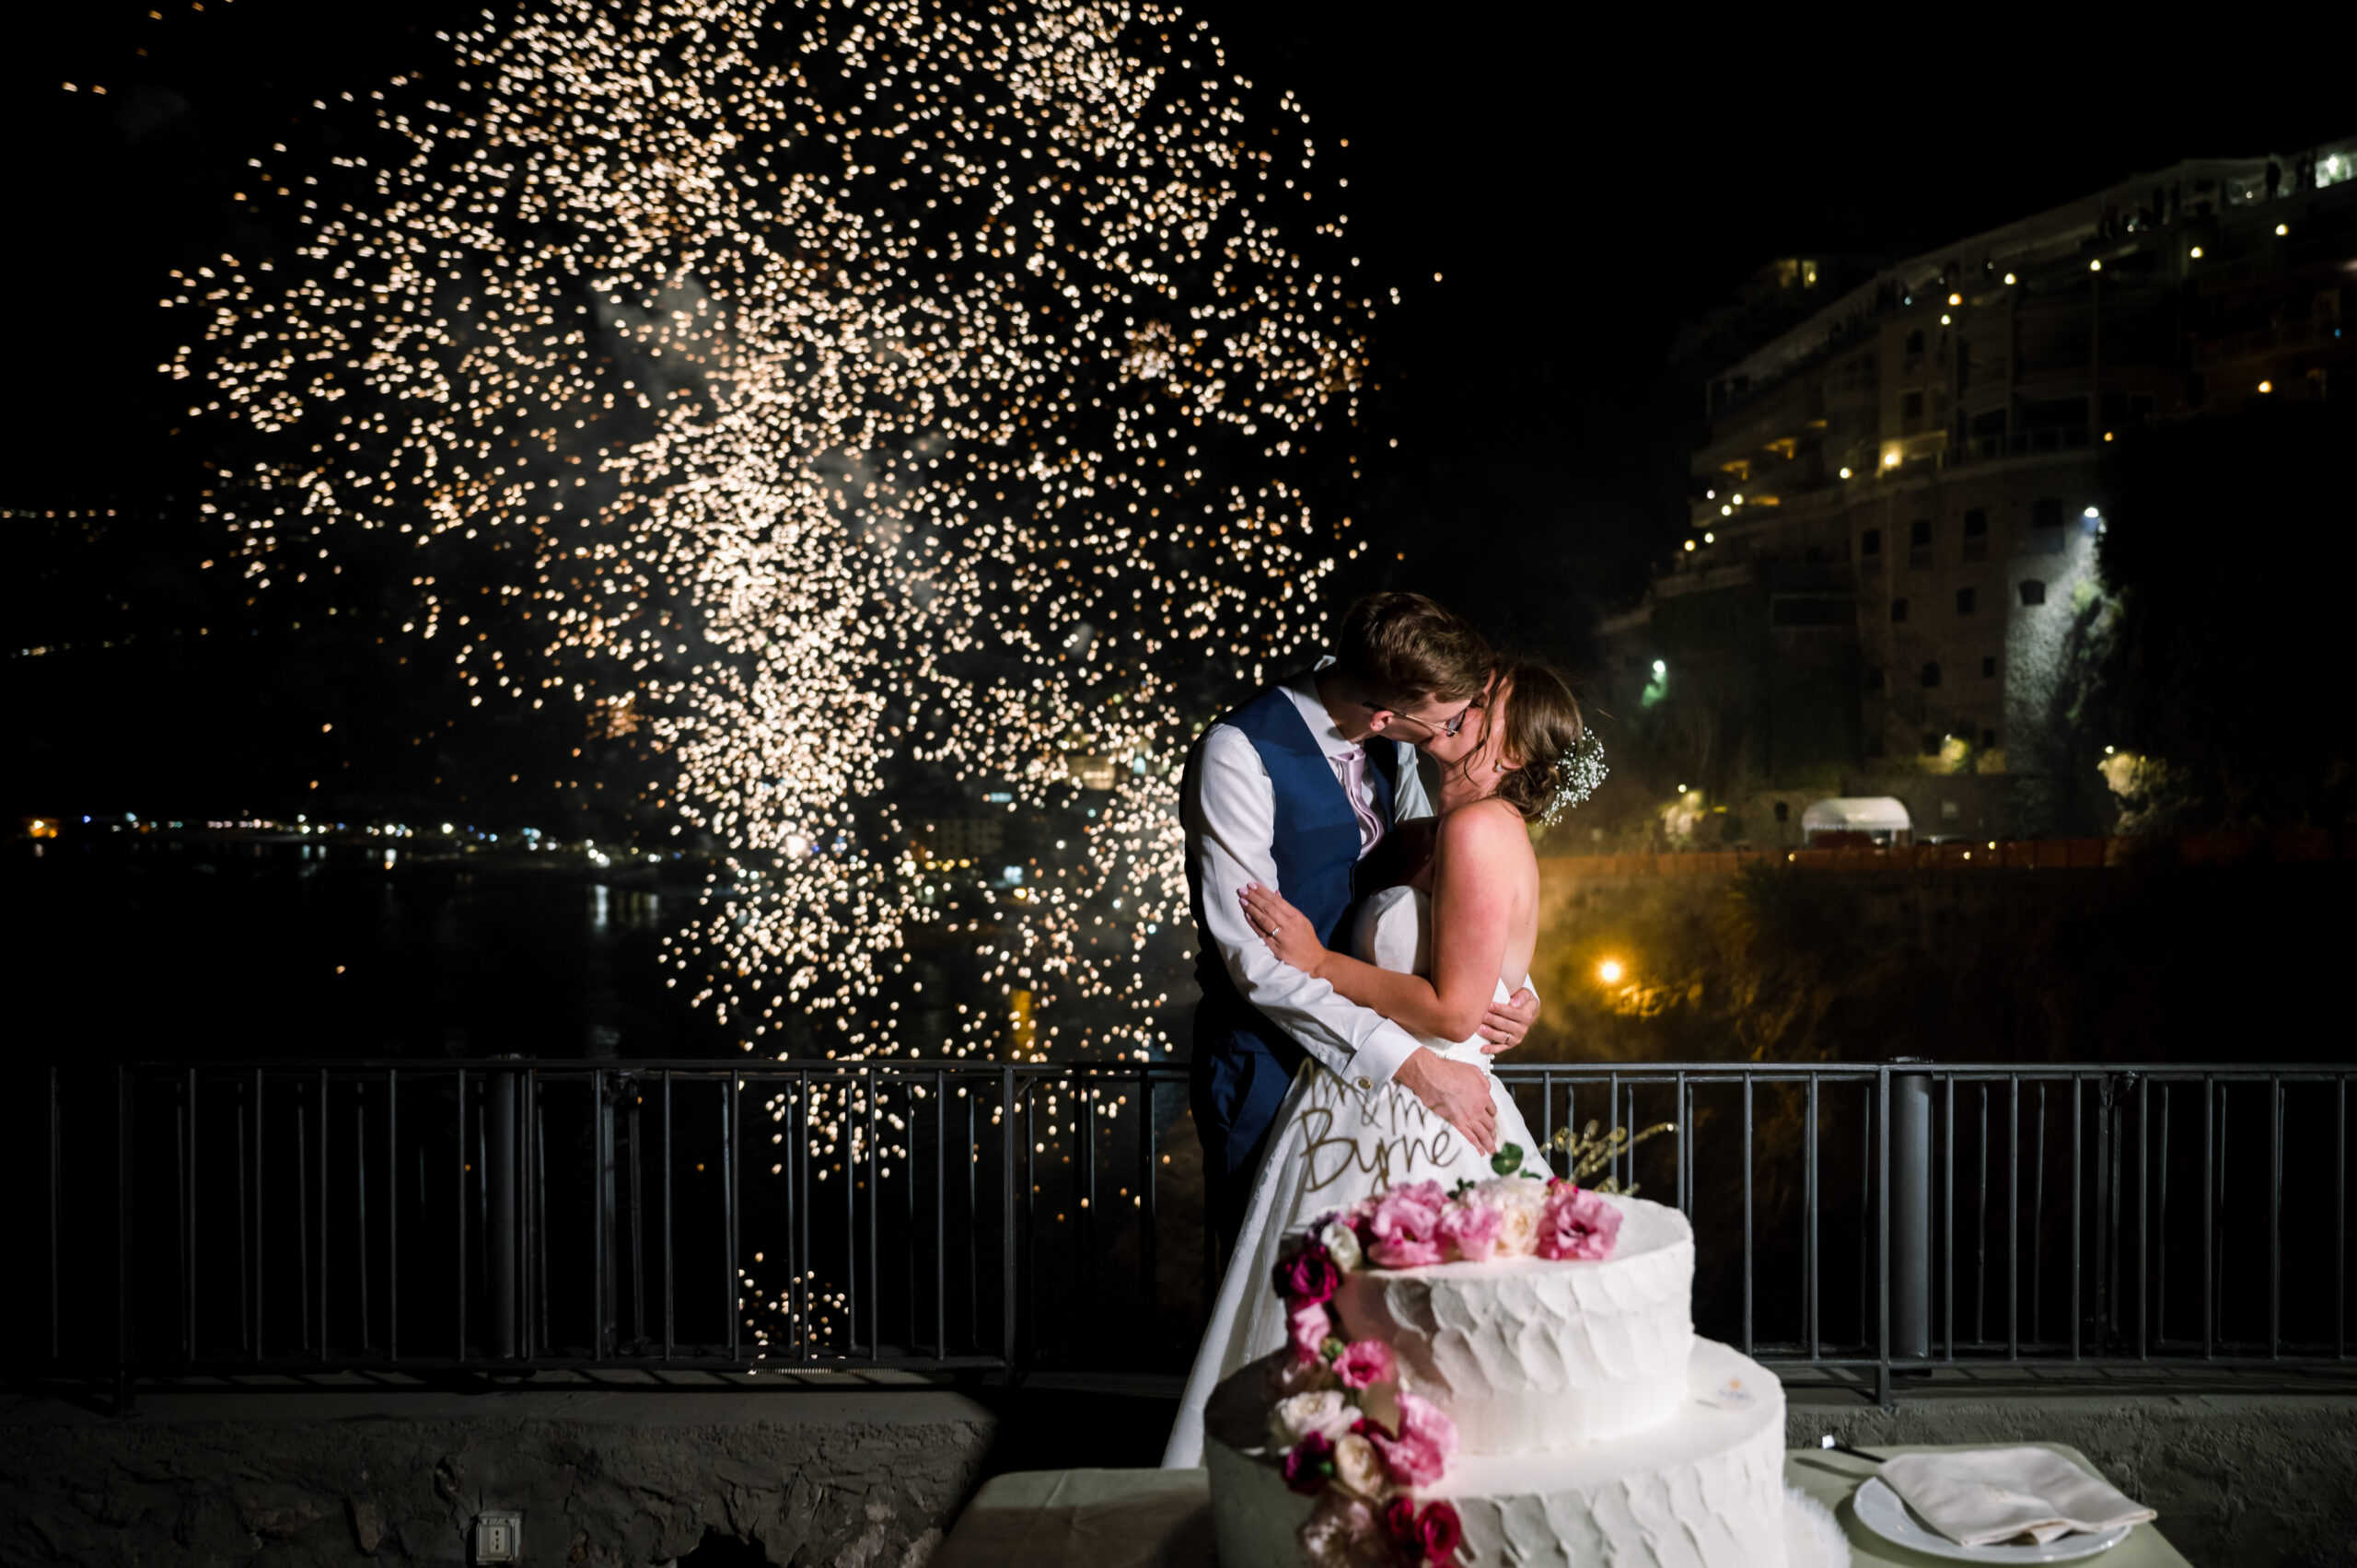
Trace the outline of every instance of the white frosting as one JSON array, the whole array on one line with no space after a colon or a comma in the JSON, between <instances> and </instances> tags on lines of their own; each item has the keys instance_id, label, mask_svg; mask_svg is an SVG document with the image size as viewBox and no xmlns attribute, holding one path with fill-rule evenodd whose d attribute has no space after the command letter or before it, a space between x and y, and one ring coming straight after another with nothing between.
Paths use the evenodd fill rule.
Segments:
<instances>
[{"instance_id":1,"label":"white frosting","mask_svg":"<svg viewBox=\"0 0 2357 1568\"><path fill-rule=\"evenodd\" d=\"M1620 1568L1786 1568L1782 1394L1776 1377L1727 1346L1696 1340L1690 1359L1687 1398L1665 1422L1613 1442L1552 1453L1456 1456L1444 1481L1418 1495L1448 1498L1458 1512L1464 1533L1458 1561L1468 1568L1557 1568L1597 1564ZM1208 1410L1206 1455L1220 1568L1299 1568L1297 1532L1312 1500L1288 1491L1273 1460L1265 1456L1265 1362L1239 1371L1220 1387ZM1728 1389L1736 1389L1733 1404L1719 1402Z\"/></svg>"},{"instance_id":2,"label":"white frosting","mask_svg":"<svg viewBox=\"0 0 2357 1568\"><path fill-rule=\"evenodd\" d=\"M1451 1413L1467 1454L1508 1455L1568 1448L1643 1430L1667 1420L1686 1398L1689 1355L1695 1343L1689 1310L1695 1252L1690 1225L1679 1212L1644 1200L1612 1197L1624 1217L1612 1258L1599 1261L1515 1260L1350 1272L1333 1304L1350 1338L1384 1340L1410 1368L1416 1388Z\"/></svg>"}]
</instances>

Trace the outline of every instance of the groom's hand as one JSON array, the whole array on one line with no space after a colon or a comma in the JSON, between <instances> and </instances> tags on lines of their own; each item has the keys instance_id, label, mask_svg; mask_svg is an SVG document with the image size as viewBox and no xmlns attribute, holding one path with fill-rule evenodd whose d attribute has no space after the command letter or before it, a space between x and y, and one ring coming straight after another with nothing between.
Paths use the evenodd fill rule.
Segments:
<instances>
[{"instance_id":1,"label":"groom's hand","mask_svg":"<svg viewBox=\"0 0 2357 1568\"><path fill-rule=\"evenodd\" d=\"M1476 1066L1442 1058L1428 1049L1419 1048L1399 1067L1394 1080L1417 1097L1426 1108L1456 1127L1484 1155L1496 1153L1496 1114L1488 1074Z\"/></svg>"},{"instance_id":2,"label":"groom's hand","mask_svg":"<svg viewBox=\"0 0 2357 1568\"><path fill-rule=\"evenodd\" d=\"M1478 1031L1485 1052L1493 1055L1512 1049L1522 1042L1538 1012L1538 1000L1527 984L1505 1004L1492 1004Z\"/></svg>"}]
</instances>

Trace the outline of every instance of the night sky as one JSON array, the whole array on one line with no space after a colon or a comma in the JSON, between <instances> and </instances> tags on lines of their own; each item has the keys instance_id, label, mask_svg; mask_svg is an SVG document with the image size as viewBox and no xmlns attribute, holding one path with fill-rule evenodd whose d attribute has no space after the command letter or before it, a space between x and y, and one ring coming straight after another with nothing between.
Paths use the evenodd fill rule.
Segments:
<instances>
[{"instance_id":1,"label":"night sky","mask_svg":"<svg viewBox=\"0 0 2357 1568\"><path fill-rule=\"evenodd\" d=\"M2266 65L2230 73L2190 39L2149 28L2107 43L2007 17L1864 38L1829 25L1766 38L1767 14L1712 32L1688 9L1637 8L1638 20L1556 7L1380 12L1358 5L1222 1L1207 9L1237 70L1299 93L1340 176L1372 294L1396 285L1404 301L1377 319L1363 522L1376 544L1338 587L1418 587L1471 612L1500 635L1576 662L1594 610L1632 600L1674 536L1695 400L1669 381L1668 338L1773 255L1910 255L2187 156L2293 150L2351 129L2331 52L2283 39L2255 44ZM447 72L435 28L462 25L475 8L426 0L394 9L247 0L99 2L51 12L8 52L6 102L17 223L5 254L17 320L7 508L66 508L186 491L201 447L168 434L184 407L153 368L195 322L155 308L166 268L285 248L274 205L250 215L231 203L250 156L279 141L315 158L354 108L334 100L400 71Z\"/></svg>"}]
</instances>

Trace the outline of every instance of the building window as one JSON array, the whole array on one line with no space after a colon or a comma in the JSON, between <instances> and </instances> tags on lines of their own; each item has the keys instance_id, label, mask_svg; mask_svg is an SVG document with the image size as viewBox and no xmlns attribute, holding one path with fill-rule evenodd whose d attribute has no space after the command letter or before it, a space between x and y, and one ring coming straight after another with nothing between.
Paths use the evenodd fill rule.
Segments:
<instances>
[{"instance_id":1,"label":"building window","mask_svg":"<svg viewBox=\"0 0 2357 1568\"><path fill-rule=\"evenodd\" d=\"M1912 390L1902 394L1901 414L1904 419L1911 421L1921 420L1923 411L1923 394L1919 390Z\"/></svg>"},{"instance_id":2,"label":"building window","mask_svg":"<svg viewBox=\"0 0 2357 1568\"><path fill-rule=\"evenodd\" d=\"M1981 732L1980 747L1983 751L1991 751L1997 749L1997 732L1992 728L1984 728Z\"/></svg>"},{"instance_id":3,"label":"building window","mask_svg":"<svg viewBox=\"0 0 2357 1568\"><path fill-rule=\"evenodd\" d=\"M1928 519L1918 519L1910 525L1910 564L1913 569L1932 566L1933 541L1932 522Z\"/></svg>"},{"instance_id":4,"label":"building window","mask_svg":"<svg viewBox=\"0 0 2357 1568\"><path fill-rule=\"evenodd\" d=\"M1864 670L1864 690L1871 692L1878 692L1886 690L1886 680L1885 670L1880 667L1869 667Z\"/></svg>"},{"instance_id":5,"label":"building window","mask_svg":"<svg viewBox=\"0 0 2357 1568\"><path fill-rule=\"evenodd\" d=\"M1975 613L1976 591L1973 587L1963 587L1956 590L1956 612L1960 615L1969 615Z\"/></svg>"},{"instance_id":6,"label":"building window","mask_svg":"<svg viewBox=\"0 0 2357 1568\"><path fill-rule=\"evenodd\" d=\"M1879 528L1867 528L1861 534L1860 553L1863 558L1879 558L1882 547L1882 536Z\"/></svg>"},{"instance_id":7,"label":"building window","mask_svg":"<svg viewBox=\"0 0 2357 1568\"><path fill-rule=\"evenodd\" d=\"M1890 619L1893 623L1901 623L1907 621L1907 600L1903 598L1896 598L1891 601Z\"/></svg>"},{"instance_id":8,"label":"building window","mask_svg":"<svg viewBox=\"0 0 2357 1568\"><path fill-rule=\"evenodd\" d=\"M1925 350L1925 337L1923 331L1920 329L1910 332L1906 340L1904 352L1910 355L1921 355Z\"/></svg>"},{"instance_id":9,"label":"building window","mask_svg":"<svg viewBox=\"0 0 2357 1568\"><path fill-rule=\"evenodd\" d=\"M1985 656L1981 662L1981 673L1984 678L1994 678L1998 672L1998 661L1996 656Z\"/></svg>"},{"instance_id":10,"label":"building window","mask_svg":"<svg viewBox=\"0 0 2357 1568\"><path fill-rule=\"evenodd\" d=\"M1921 685L1926 688L1937 688L1941 682L1941 673L1939 665L1934 661L1922 666L1921 673Z\"/></svg>"},{"instance_id":11,"label":"building window","mask_svg":"<svg viewBox=\"0 0 2357 1568\"><path fill-rule=\"evenodd\" d=\"M1938 733L1927 732L1922 738L1922 754L1925 756L1936 756L1941 752L1945 737Z\"/></svg>"},{"instance_id":12,"label":"building window","mask_svg":"<svg viewBox=\"0 0 2357 1568\"><path fill-rule=\"evenodd\" d=\"M1966 512L1963 528L1963 559L1968 562L1987 560L1989 545L1988 517L1985 509L1974 508Z\"/></svg>"},{"instance_id":13,"label":"building window","mask_svg":"<svg viewBox=\"0 0 2357 1568\"><path fill-rule=\"evenodd\" d=\"M2063 522L2063 503L2060 497L2041 497L2035 500L2033 507L2033 526L2039 528L2060 528Z\"/></svg>"},{"instance_id":14,"label":"building window","mask_svg":"<svg viewBox=\"0 0 2357 1568\"><path fill-rule=\"evenodd\" d=\"M2034 607L2043 605L2046 598L2046 586L2042 581L2035 579L2024 579L2019 586L2020 603L2025 607Z\"/></svg>"},{"instance_id":15,"label":"building window","mask_svg":"<svg viewBox=\"0 0 2357 1568\"><path fill-rule=\"evenodd\" d=\"M1782 801L1775 801L1773 805L1774 820L1781 824L1789 822L1789 803Z\"/></svg>"}]
</instances>

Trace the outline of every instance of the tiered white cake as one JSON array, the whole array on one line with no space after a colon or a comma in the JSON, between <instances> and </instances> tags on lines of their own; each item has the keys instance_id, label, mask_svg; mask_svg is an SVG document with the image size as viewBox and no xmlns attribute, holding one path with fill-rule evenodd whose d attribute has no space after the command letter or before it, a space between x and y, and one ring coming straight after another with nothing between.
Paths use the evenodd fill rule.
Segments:
<instances>
[{"instance_id":1,"label":"tiered white cake","mask_svg":"<svg viewBox=\"0 0 2357 1568\"><path fill-rule=\"evenodd\" d=\"M1388 1342L1414 1388L1454 1418L1461 1445L1443 1479L1418 1494L1450 1501L1463 1527L1457 1561L1466 1566L1611 1563L1612 1568L1787 1568L1783 1397L1777 1377L1735 1350L1692 1334L1693 1234L1683 1214L1647 1201L1612 1197L1623 1216L1617 1247L1605 1261L1511 1260L1349 1272L1331 1304L1349 1337ZM1248 1365L1223 1383L1206 1411L1206 1453L1221 1568L1296 1568L1302 1559L1297 1534L1313 1504L1287 1488L1268 1444L1269 1365Z\"/></svg>"}]
</instances>

